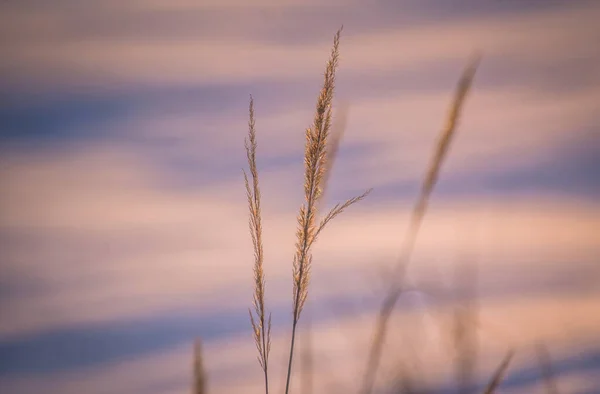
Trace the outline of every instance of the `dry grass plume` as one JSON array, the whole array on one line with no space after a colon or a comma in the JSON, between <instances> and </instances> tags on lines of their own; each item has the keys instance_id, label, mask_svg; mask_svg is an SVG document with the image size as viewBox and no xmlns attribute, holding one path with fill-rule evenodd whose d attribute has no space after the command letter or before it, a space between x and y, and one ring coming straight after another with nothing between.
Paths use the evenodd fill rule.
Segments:
<instances>
[{"instance_id":1,"label":"dry grass plume","mask_svg":"<svg viewBox=\"0 0 600 394\"><path fill-rule=\"evenodd\" d=\"M256 161L256 152L257 144L256 139L253 100L251 96L249 107L248 137L245 141L245 145L250 174L252 182L249 181L247 173L243 171L249 209L249 227L254 250L254 290L253 301L254 313L249 309L250 320L253 330L255 343L259 354L258 360L264 374L266 394L269 392L268 375L268 361L271 344L270 338L271 328L271 316L266 317L265 300L265 281L263 263L264 259L262 237L261 210L261 199Z\"/></svg>"},{"instance_id":2,"label":"dry grass plume","mask_svg":"<svg viewBox=\"0 0 600 394\"><path fill-rule=\"evenodd\" d=\"M318 205L323 195L323 191L326 185L327 174L331 168L327 161L332 162L333 158L328 151L328 147L333 146L336 152L339 141L333 145L329 142L332 119L332 106L335 84L335 73L338 65L339 53L339 44L342 27L335 35L330 58L327 64L322 88L317 101L315 118L312 126L307 129L305 133L306 138L304 160L305 173L304 178L304 189L305 199L297 218L298 223L296 249L293 261L293 312L292 333L286 382L286 394L289 392L297 325L308 295L312 258L311 248L317 240L319 234L329 222L351 205L363 199L370 191L336 205L317 224Z\"/></svg>"}]
</instances>

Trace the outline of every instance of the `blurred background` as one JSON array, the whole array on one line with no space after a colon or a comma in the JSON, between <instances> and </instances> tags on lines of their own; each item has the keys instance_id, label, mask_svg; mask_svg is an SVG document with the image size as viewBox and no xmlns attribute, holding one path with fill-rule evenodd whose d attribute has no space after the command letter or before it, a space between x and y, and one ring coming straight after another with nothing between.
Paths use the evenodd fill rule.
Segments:
<instances>
[{"instance_id":1,"label":"blurred background","mask_svg":"<svg viewBox=\"0 0 600 394\"><path fill-rule=\"evenodd\" d=\"M14 394L182 393L191 391L193 338L201 337L210 393L260 393L263 385L246 308L251 307L253 259L243 178L249 95L254 97L263 211L267 307L273 314L272 391L280 390L291 325L292 286L291 272L297 212L303 198L304 129L310 125L335 31L343 24L335 103L347 106L347 125L325 203L327 207L374 187L372 194L331 224L316 244L309 300L303 319L300 352L311 342L314 392L352 392L361 378L376 309L408 226L408 216L463 68L473 50L482 50L483 58L419 237L407 277L414 290L403 296L397 308L380 381L384 389L400 372L436 392L453 392L452 314L458 297L477 314L474 384L482 385L510 348L517 349L501 393L547 393L538 344L542 343L560 393L600 393L600 106L599 1L474 0L103 0L4 0L0 8L0 392ZM455 268L471 267L477 276L466 277Z\"/></svg>"}]
</instances>

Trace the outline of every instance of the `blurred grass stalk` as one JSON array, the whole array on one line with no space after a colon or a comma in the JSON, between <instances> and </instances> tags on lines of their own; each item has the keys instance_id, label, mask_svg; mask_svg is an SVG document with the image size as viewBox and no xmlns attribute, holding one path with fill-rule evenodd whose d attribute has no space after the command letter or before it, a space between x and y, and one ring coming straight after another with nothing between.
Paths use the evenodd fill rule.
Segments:
<instances>
[{"instance_id":1,"label":"blurred grass stalk","mask_svg":"<svg viewBox=\"0 0 600 394\"><path fill-rule=\"evenodd\" d=\"M552 362L546 345L540 342L536 345L535 350L538 361L543 377L545 387L548 394L560 394L554 376L554 371L552 367Z\"/></svg>"},{"instance_id":2,"label":"blurred grass stalk","mask_svg":"<svg viewBox=\"0 0 600 394\"><path fill-rule=\"evenodd\" d=\"M482 394L493 394L496 390L504 378L509 365L514 355L514 351L510 350L505 357L500 365L498 366L488 384Z\"/></svg>"},{"instance_id":3,"label":"blurred grass stalk","mask_svg":"<svg viewBox=\"0 0 600 394\"><path fill-rule=\"evenodd\" d=\"M379 365L391 315L403 289L403 281L422 222L426 212L430 196L437 182L440 170L446 156L455 131L464 102L471 85L481 58L480 53L475 53L467 66L460 79L450 110L446 124L441 133L437 142L431 162L428 168L416 203L412 211L408 232L401 247L400 256L393 270L390 288L380 308L367 361L361 390L361 394L371 394Z\"/></svg>"},{"instance_id":4,"label":"blurred grass stalk","mask_svg":"<svg viewBox=\"0 0 600 394\"><path fill-rule=\"evenodd\" d=\"M193 371L194 375L193 390L193 394L206 394L206 377L203 366L201 342L200 339L196 339L194 346L194 360Z\"/></svg>"},{"instance_id":5,"label":"blurred grass stalk","mask_svg":"<svg viewBox=\"0 0 600 394\"><path fill-rule=\"evenodd\" d=\"M454 312L453 327L452 331L455 355L455 368L457 383L457 392L460 394L467 394L472 386L475 367L475 363L477 358L477 333L476 329L477 325L478 311L476 303L477 267L473 262L466 261L455 265L455 298L458 304L455 308Z\"/></svg>"}]
</instances>

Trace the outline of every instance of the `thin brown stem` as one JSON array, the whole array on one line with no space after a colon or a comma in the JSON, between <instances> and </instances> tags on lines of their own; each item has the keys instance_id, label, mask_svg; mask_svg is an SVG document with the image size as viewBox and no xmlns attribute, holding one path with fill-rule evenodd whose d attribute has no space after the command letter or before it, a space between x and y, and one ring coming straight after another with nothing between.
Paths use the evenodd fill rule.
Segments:
<instances>
[{"instance_id":1,"label":"thin brown stem","mask_svg":"<svg viewBox=\"0 0 600 394\"><path fill-rule=\"evenodd\" d=\"M314 378L313 364L314 360L313 354L312 337L311 311L309 306L307 318L305 323L304 340L302 341L304 345L302 355L302 388L301 392L304 394L313 394Z\"/></svg>"},{"instance_id":2,"label":"thin brown stem","mask_svg":"<svg viewBox=\"0 0 600 394\"><path fill-rule=\"evenodd\" d=\"M455 308L454 317L453 338L455 349L456 371L457 383L458 387L457 392L460 394L467 394L472 382L473 373L477 355L477 339L476 335L477 315L477 307L475 303L476 293L476 268L475 264L466 262L461 264L456 264L455 275L455 279L456 285L455 294L458 304Z\"/></svg>"},{"instance_id":3,"label":"thin brown stem","mask_svg":"<svg viewBox=\"0 0 600 394\"><path fill-rule=\"evenodd\" d=\"M484 391L483 394L493 394L503 380L511 360L515 352L511 350L507 354L500 365L498 366L489 382Z\"/></svg>"},{"instance_id":4,"label":"thin brown stem","mask_svg":"<svg viewBox=\"0 0 600 394\"><path fill-rule=\"evenodd\" d=\"M297 324L308 293L308 287L310 276L310 267L312 259L310 249L315 240L317 204L322 192L322 180L326 170L327 150L327 139L331 124L331 105L333 97L335 81L335 72L338 65L340 29L335 35L333 48L326 69L323 86L317 101L316 112L313 126L306 131L305 159L305 203L301 208L298 218L299 226L297 233L296 253L294 258L293 271L294 280L292 338L290 344L290 349L286 382L286 394L289 392Z\"/></svg>"}]
</instances>

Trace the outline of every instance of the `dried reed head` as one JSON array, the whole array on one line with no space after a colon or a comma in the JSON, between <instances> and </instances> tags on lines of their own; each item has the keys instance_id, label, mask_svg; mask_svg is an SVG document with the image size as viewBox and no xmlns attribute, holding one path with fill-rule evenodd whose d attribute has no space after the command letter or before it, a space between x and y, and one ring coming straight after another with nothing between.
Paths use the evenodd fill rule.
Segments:
<instances>
[{"instance_id":1,"label":"dried reed head","mask_svg":"<svg viewBox=\"0 0 600 394\"><path fill-rule=\"evenodd\" d=\"M304 159L305 167L304 183L305 201L301 207L297 218L298 222L296 249L293 264L293 295L294 321L298 320L307 298L312 259L311 248L320 233L329 222L349 206L361 200L369 194L371 190L337 205L317 224L316 219L320 202L323 195L342 134L343 128L333 135L333 139L330 141L332 118L332 103L335 87L335 73L338 65L339 53L339 41L342 29L340 27L334 38L334 43L324 76L324 82L317 101L315 118L311 127L305 131L306 138Z\"/></svg>"},{"instance_id":2,"label":"dried reed head","mask_svg":"<svg viewBox=\"0 0 600 394\"><path fill-rule=\"evenodd\" d=\"M258 172L256 162L256 152L257 144L256 140L253 97L250 97L249 112L249 125L248 137L245 141L245 145L252 183L244 170L244 177L249 209L249 227L254 250L254 290L253 299L254 313L249 309L249 313L256 346L259 353L258 359L265 376L265 389L268 394L268 360L271 344L270 338L271 328L271 316L266 317L265 298L265 282L263 264L264 256L263 252L260 195Z\"/></svg>"},{"instance_id":3,"label":"dried reed head","mask_svg":"<svg viewBox=\"0 0 600 394\"><path fill-rule=\"evenodd\" d=\"M370 191L336 205L317 223L318 208L323 195L339 143L341 135L334 135L333 141L329 142L332 120L332 104L335 87L335 73L338 65L339 55L339 43L342 27L335 35L330 57L326 66L323 85L317 100L315 117L312 126L307 129L305 133L306 138L304 160L304 194L305 199L297 218L298 223L295 255L293 259L293 315L292 334L286 386L286 394L289 391L296 327L308 295L312 258L311 248L317 239L320 233L330 221L351 205L363 199Z\"/></svg>"}]
</instances>

